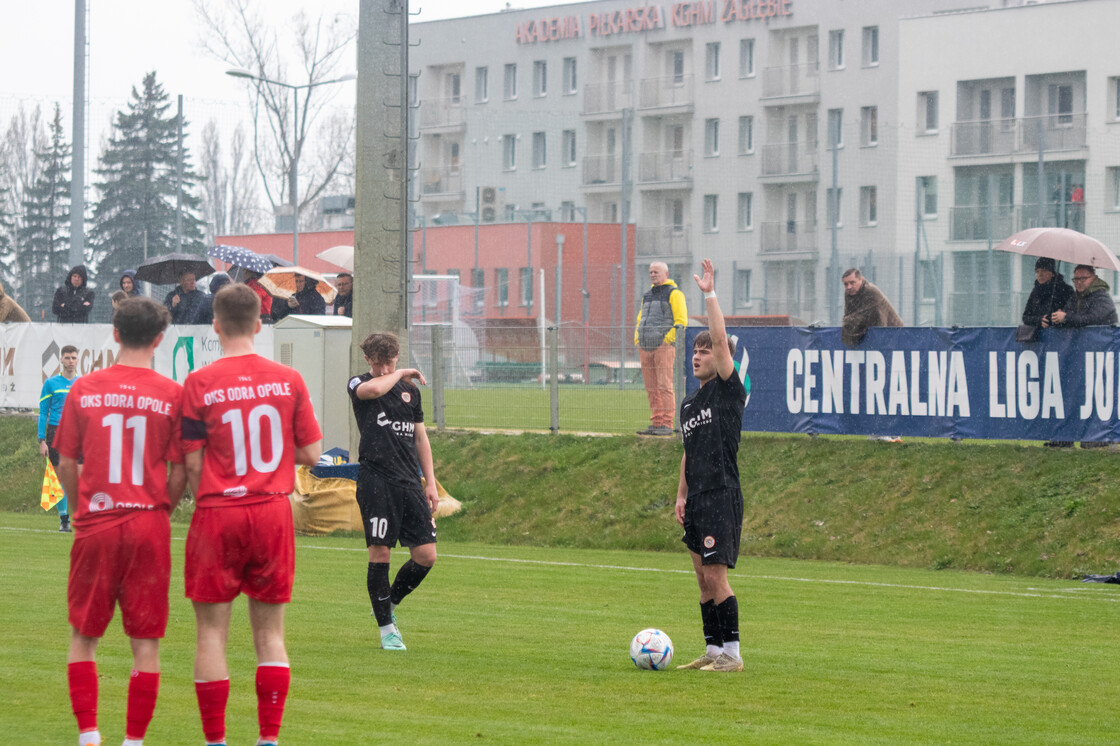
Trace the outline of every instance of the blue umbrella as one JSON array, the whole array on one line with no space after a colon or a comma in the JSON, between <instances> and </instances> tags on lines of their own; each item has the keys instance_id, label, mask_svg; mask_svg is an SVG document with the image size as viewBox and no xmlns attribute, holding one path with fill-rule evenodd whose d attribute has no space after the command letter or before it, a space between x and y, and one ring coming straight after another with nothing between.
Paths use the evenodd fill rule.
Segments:
<instances>
[{"instance_id":1,"label":"blue umbrella","mask_svg":"<svg viewBox=\"0 0 1120 746\"><path fill-rule=\"evenodd\" d=\"M220 260L228 264L263 274L272 268L273 264L268 259L245 247L221 245L216 245L207 250L207 255Z\"/></svg>"}]
</instances>

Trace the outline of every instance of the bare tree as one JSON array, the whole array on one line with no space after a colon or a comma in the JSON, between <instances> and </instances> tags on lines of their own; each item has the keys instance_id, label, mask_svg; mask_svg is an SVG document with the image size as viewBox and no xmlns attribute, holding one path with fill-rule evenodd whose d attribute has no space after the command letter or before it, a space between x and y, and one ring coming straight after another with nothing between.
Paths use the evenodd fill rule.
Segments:
<instances>
[{"instance_id":1,"label":"bare tree","mask_svg":"<svg viewBox=\"0 0 1120 746\"><path fill-rule=\"evenodd\" d=\"M0 145L0 217L8 216L0 221L0 232L4 233L3 250L0 254L0 264L7 275L14 266L15 256L20 249L19 232L23 227L24 202L29 191L39 179L42 165L37 154L48 149L49 139L39 105L29 112L21 104L16 114L12 116L8 128ZM17 291L21 278L15 277Z\"/></svg>"},{"instance_id":2,"label":"bare tree","mask_svg":"<svg viewBox=\"0 0 1120 746\"><path fill-rule=\"evenodd\" d=\"M247 150L247 142L244 128L239 124L230 137L229 157L224 153L217 121L212 120L204 127L200 169L203 186L203 213L207 226L207 241L214 244L218 235L249 233L260 226L263 221L253 215L262 211L256 204L256 191L253 171L254 167Z\"/></svg>"},{"instance_id":3,"label":"bare tree","mask_svg":"<svg viewBox=\"0 0 1120 746\"><path fill-rule=\"evenodd\" d=\"M352 136L355 127L354 108L347 107L347 137L335 137L336 128L327 123L327 132L319 136L315 123L338 94L339 87L320 85L349 71L342 68L358 32L355 19L344 15L320 16L312 21L302 10L292 18L289 52L282 51L282 41L276 29L267 24L258 10L256 0L193 0L204 27L201 45L218 59L258 77L284 83L280 86L256 79L250 80L253 120L253 157L271 207L290 204L298 198L301 210L325 192L353 149ZM316 157L299 173L300 195L294 194L293 164L302 164L300 157L311 135L316 134ZM287 59L294 59L290 68Z\"/></svg>"},{"instance_id":4,"label":"bare tree","mask_svg":"<svg viewBox=\"0 0 1120 746\"><path fill-rule=\"evenodd\" d=\"M253 232L261 226L261 220L257 217L258 212L255 183L253 171L254 167L250 151L250 146L243 128L239 125L232 135L230 151L228 182L230 200L228 212L228 230L233 234L244 234Z\"/></svg>"}]
</instances>

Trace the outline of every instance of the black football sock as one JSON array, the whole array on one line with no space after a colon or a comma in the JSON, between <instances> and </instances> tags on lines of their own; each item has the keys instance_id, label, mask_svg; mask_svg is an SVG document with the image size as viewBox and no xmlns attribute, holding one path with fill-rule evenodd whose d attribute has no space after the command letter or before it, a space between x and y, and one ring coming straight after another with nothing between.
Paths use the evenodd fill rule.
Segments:
<instances>
[{"instance_id":1,"label":"black football sock","mask_svg":"<svg viewBox=\"0 0 1120 746\"><path fill-rule=\"evenodd\" d=\"M385 626L391 624L389 569L389 563L370 563L367 568L367 588L376 620L379 626Z\"/></svg>"},{"instance_id":2,"label":"black football sock","mask_svg":"<svg viewBox=\"0 0 1120 746\"><path fill-rule=\"evenodd\" d=\"M722 631L717 614L714 599L700 604L703 632L706 645L718 647L722 646L723 640Z\"/></svg>"},{"instance_id":3,"label":"black football sock","mask_svg":"<svg viewBox=\"0 0 1120 746\"><path fill-rule=\"evenodd\" d=\"M393 606L397 605L422 582L430 570L431 566L424 566L410 559L398 571L392 585L390 602Z\"/></svg>"},{"instance_id":4,"label":"black football sock","mask_svg":"<svg viewBox=\"0 0 1120 746\"><path fill-rule=\"evenodd\" d=\"M733 657L737 657L738 652L739 634L738 605L736 596L732 595L716 606L721 631L725 648L731 648L729 652Z\"/></svg>"}]
</instances>

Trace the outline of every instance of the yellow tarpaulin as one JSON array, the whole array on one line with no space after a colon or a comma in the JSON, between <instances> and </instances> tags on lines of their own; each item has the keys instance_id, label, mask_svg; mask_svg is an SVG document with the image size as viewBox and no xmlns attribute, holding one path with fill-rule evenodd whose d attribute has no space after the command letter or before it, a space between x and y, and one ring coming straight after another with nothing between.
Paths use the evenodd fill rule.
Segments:
<instances>
[{"instance_id":1,"label":"yellow tarpaulin","mask_svg":"<svg viewBox=\"0 0 1120 746\"><path fill-rule=\"evenodd\" d=\"M364 530L360 513L355 497L356 481L343 478L319 478L313 475L310 468L302 466L297 471L295 489L290 497L296 531L303 534L326 534L338 531L351 531L360 532ZM461 508L460 502L448 494L437 480L436 485L440 501L436 514L437 518L453 514Z\"/></svg>"}]
</instances>

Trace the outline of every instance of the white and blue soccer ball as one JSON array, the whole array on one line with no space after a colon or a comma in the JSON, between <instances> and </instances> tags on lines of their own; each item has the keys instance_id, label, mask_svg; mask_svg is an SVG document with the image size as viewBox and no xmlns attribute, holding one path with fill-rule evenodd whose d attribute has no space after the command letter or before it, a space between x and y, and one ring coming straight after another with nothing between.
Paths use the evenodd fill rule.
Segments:
<instances>
[{"instance_id":1,"label":"white and blue soccer ball","mask_svg":"<svg viewBox=\"0 0 1120 746\"><path fill-rule=\"evenodd\" d=\"M644 670L663 670L669 666L673 657L673 645L671 640L665 632L654 628L649 628L641 631L635 635L630 644L630 657L637 668Z\"/></svg>"}]
</instances>

